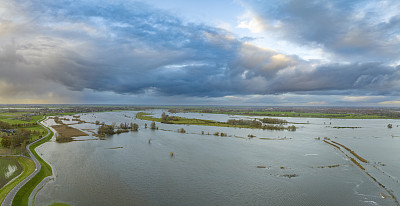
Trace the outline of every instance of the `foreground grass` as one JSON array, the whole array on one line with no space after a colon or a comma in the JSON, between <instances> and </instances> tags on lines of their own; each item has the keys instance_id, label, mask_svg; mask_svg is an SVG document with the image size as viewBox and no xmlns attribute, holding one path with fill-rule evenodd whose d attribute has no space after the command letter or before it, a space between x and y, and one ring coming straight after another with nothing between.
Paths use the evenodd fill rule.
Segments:
<instances>
[{"instance_id":1,"label":"foreground grass","mask_svg":"<svg viewBox=\"0 0 400 206\"><path fill-rule=\"evenodd\" d=\"M52 170L50 166L36 153L35 148L44 143L50 140L54 134L50 129L50 135L49 135L45 138L31 145L29 149L32 151L33 155L37 158L41 165L41 169L37 175L35 176L29 181L19 190L14 199L12 205L17 205L15 206L24 205L28 205L29 197L32 192L37 185L46 177L52 175Z\"/></svg>"},{"instance_id":2,"label":"foreground grass","mask_svg":"<svg viewBox=\"0 0 400 206\"><path fill-rule=\"evenodd\" d=\"M31 174L35 169L35 163L31 159L24 157L15 157L23 168L23 172L22 173L18 178L14 179L14 181L10 182L6 185L0 189L0 203L2 203L8 193L17 185Z\"/></svg>"}]
</instances>

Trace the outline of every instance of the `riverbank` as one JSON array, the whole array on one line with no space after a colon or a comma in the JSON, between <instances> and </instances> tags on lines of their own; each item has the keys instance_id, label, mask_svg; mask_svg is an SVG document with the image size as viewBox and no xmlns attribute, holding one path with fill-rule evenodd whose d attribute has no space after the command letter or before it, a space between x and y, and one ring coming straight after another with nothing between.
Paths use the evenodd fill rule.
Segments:
<instances>
[{"instance_id":1,"label":"riverbank","mask_svg":"<svg viewBox=\"0 0 400 206\"><path fill-rule=\"evenodd\" d=\"M51 166L40 157L35 150L37 147L44 143L48 141L53 137L54 133L49 129L41 123L39 124L44 127L48 132L48 133L45 137L29 146L29 151L31 152L32 158L36 159L39 162L40 166L36 175L29 180L24 186L22 186L16 194L12 202L12 205L28 205L29 197L32 192L36 187L38 185L47 177L53 175Z\"/></svg>"},{"instance_id":2,"label":"riverbank","mask_svg":"<svg viewBox=\"0 0 400 206\"><path fill-rule=\"evenodd\" d=\"M297 127L291 126L285 127L281 124L269 125L264 125L258 120L240 120L235 123L226 122L222 122L210 120L187 118L175 116L168 117L167 120L160 118L153 117L151 113L140 112L136 114L136 118L149 121L158 122L166 124L194 125L208 126L223 127L246 128L252 129L275 130L284 130L295 131Z\"/></svg>"}]
</instances>

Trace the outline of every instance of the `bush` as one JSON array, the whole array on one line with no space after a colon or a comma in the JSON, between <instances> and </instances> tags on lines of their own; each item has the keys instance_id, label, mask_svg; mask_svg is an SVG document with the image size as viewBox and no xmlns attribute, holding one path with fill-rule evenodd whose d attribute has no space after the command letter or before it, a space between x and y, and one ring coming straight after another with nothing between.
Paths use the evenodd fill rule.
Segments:
<instances>
[{"instance_id":1,"label":"bush","mask_svg":"<svg viewBox=\"0 0 400 206\"><path fill-rule=\"evenodd\" d=\"M183 128L179 129L176 131L179 133L186 133L185 129Z\"/></svg>"},{"instance_id":2,"label":"bush","mask_svg":"<svg viewBox=\"0 0 400 206\"><path fill-rule=\"evenodd\" d=\"M296 131L296 126L292 125L293 126L288 126L288 129L287 127L288 131Z\"/></svg>"},{"instance_id":3,"label":"bush","mask_svg":"<svg viewBox=\"0 0 400 206\"><path fill-rule=\"evenodd\" d=\"M155 121L151 122L150 128L153 130L155 130L157 128L155 122L153 122Z\"/></svg>"},{"instance_id":4,"label":"bush","mask_svg":"<svg viewBox=\"0 0 400 206\"><path fill-rule=\"evenodd\" d=\"M246 125L250 127L260 128L262 127L262 123L260 121L254 120L245 120L241 119L237 120L233 119L231 119L227 121L228 124L233 125Z\"/></svg>"},{"instance_id":5,"label":"bush","mask_svg":"<svg viewBox=\"0 0 400 206\"><path fill-rule=\"evenodd\" d=\"M134 131L138 131L138 127L139 128L138 124L134 123L131 125L131 130Z\"/></svg>"},{"instance_id":6,"label":"bush","mask_svg":"<svg viewBox=\"0 0 400 206\"><path fill-rule=\"evenodd\" d=\"M106 135L111 135L115 134L114 130L114 126L112 125L103 125L98 128L98 133L99 135L103 135L108 134Z\"/></svg>"},{"instance_id":7,"label":"bush","mask_svg":"<svg viewBox=\"0 0 400 206\"><path fill-rule=\"evenodd\" d=\"M6 148L10 148L11 144L11 140L10 137L6 136L4 136L1 141L2 146Z\"/></svg>"},{"instance_id":8,"label":"bush","mask_svg":"<svg viewBox=\"0 0 400 206\"><path fill-rule=\"evenodd\" d=\"M69 142L73 141L73 138L71 137L65 137L61 135L59 135L56 137L56 141L60 143Z\"/></svg>"},{"instance_id":9,"label":"bush","mask_svg":"<svg viewBox=\"0 0 400 206\"><path fill-rule=\"evenodd\" d=\"M273 124L285 124L289 123L285 120L274 118L263 118L265 119L260 119L260 121L264 122L262 123Z\"/></svg>"}]
</instances>

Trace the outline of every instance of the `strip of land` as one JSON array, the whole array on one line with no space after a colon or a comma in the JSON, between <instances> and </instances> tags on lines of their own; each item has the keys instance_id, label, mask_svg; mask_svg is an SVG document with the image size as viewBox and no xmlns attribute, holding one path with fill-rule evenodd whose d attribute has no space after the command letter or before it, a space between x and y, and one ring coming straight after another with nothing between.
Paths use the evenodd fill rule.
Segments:
<instances>
[{"instance_id":1,"label":"strip of land","mask_svg":"<svg viewBox=\"0 0 400 206\"><path fill-rule=\"evenodd\" d=\"M151 113L139 112L135 117L139 119L168 124L173 124L194 125L213 126L222 127L226 127L249 128L255 129L278 130L284 130L286 129L290 131L295 131L296 127L292 125L287 127L282 126L282 124L277 125L267 124L269 125L262 124L262 120L230 120L227 122L221 122L210 120L187 118L175 116L170 116L166 115L160 118L153 117Z\"/></svg>"},{"instance_id":2,"label":"strip of land","mask_svg":"<svg viewBox=\"0 0 400 206\"><path fill-rule=\"evenodd\" d=\"M57 142L68 142L73 141L73 137L86 136L88 136L88 134L80 130L69 126L65 124L60 124L62 125L56 125L52 126L57 132L58 134L56 138Z\"/></svg>"},{"instance_id":3,"label":"strip of land","mask_svg":"<svg viewBox=\"0 0 400 206\"><path fill-rule=\"evenodd\" d=\"M50 140L54 134L53 132L43 125L38 121L38 123L46 129L48 133L42 138L31 143L27 146L27 150L29 155L35 163L36 169L31 174L12 189L7 195L2 204L2 206L17 205L28 205L29 196L37 185L45 178L52 175L52 170L50 166L39 156L35 150L38 146Z\"/></svg>"}]
</instances>

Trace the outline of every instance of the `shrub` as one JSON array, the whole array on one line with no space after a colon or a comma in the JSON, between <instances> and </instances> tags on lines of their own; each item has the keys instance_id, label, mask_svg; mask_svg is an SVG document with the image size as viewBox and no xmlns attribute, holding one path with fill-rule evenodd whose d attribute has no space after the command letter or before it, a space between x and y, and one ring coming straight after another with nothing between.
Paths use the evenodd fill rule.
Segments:
<instances>
[{"instance_id":1,"label":"shrub","mask_svg":"<svg viewBox=\"0 0 400 206\"><path fill-rule=\"evenodd\" d=\"M151 122L150 128L153 130L155 130L157 128L155 122L153 122L155 121Z\"/></svg>"}]
</instances>

